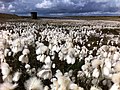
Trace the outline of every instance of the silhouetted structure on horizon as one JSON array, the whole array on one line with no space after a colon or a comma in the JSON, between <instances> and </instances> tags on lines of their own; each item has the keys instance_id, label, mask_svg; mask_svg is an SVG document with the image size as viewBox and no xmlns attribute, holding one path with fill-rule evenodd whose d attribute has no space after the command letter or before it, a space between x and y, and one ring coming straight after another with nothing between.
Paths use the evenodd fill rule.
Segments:
<instances>
[{"instance_id":1,"label":"silhouetted structure on horizon","mask_svg":"<svg viewBox=\"0 0 120 90\"><path fill-rule=\"evenodd\" d=\"M37 12L31 12L31 18L33 19L37 19Z\"/></svg>"}]
</instances>

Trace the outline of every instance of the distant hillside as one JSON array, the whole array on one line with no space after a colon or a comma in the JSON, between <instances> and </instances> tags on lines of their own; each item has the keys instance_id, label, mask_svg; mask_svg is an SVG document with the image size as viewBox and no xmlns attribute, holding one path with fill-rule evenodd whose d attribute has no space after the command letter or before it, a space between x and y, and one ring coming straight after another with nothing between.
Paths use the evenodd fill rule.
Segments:
<instances>
[{"instance_id":1,"label":"distant hillside","mask_svg":"<svg viewBox=\"0 0 120 90\"><path fill-rule=\"evenodd\" d=\"M78 19L83 20L111 20L120 21L120 16L69 16L64 18L68 18L77 19L80 20Z\"/></svg>"},{"instance_id":2,"label":"distant hillside","mask_svg":"<svg viewBox=\"0 0 120 90\"><path fill-rule=\"evenodd\" d=\"M19 19L22 18L14 14L10 14L0 13L0 19Z\"/></svg>"},{"instance_id":3,"label":"distant hillside","mask_svg":"<svg viewBox=\"0 0 120 90\"><path fill-rule=\"evenodd\" d=\"M52 17L47 16L49 17L45 16L46 17L42 16L38 16L38 19L35 20L45 19L54 19L52 20L57 19L63 19L68 20L66 19L71 20L71 19L76 20L107 20L116 21L120 21L120 16L66 16L56 17L58 16L54 17L50 16ZM31 19L31 16L19 16L14 14L10 14L0 13L0 22L5 20L6 21L7 20L12 21L10 20L15 21L15 20L18 21L16 20L24 21L33 20L35 19Z\"/></svg>"}]
</instances>

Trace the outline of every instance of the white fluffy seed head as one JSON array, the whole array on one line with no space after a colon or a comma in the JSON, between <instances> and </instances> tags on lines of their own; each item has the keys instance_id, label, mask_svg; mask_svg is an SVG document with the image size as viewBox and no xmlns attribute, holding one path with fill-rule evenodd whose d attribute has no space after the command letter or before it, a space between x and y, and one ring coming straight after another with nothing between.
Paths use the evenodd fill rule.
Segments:
<instances>
[{"instance_id":1,"label":"white fluffy seed head","mask_svg":"<svg viewBox=\"0 0 120 90\"><path fill-rule=\"evenodd\" d=\"M116 60L114 61L119 60L120 56L120 53L118 52L116 52L113 56L113 60Z\"/></svg>"},{"instance_id":2,"label":"white fluffy seed head","mask_svg":"<svg viewBox=\"0 0 120 90\"><path fill-rule=\"evenodd\" d=\"M5 49L4 52L5 58L9 52L9 49Z\"/></svg>"},{"instance_id":3,"label":"white fluffy seed head","mask_svg":"<svg viewBox=\"0 0 120 90\"><path fill-rule=\"evenodd\" d=\"M54 62L52 65L52 68L56 68L54 67L56 66Z\"/></svg>"},{"instance_id":4,"label":"white fluffy seed head","mask_svg":"<svg viewBox=\"0 0 120 90\"><path fill-rule=\"evenodd\" d=\"M72 90L77 90L78 88L77 84L72 83L71 85L70 83L69 89Z\"/></svg>"},{"instance_id":5,"label":"white fluffy seed head","mask_svg":"<svg viewBox=\"0 0 120 90\"><path fill-rule=\"evenodd\" d=\"M40 62L44 62L46 57L43 53L42 56L40 58Z\"/></svg>"},{"instance_id":6,"label":"white fluffy seed head","mask_svg":"<svg viewBox=\"0 0 120 90\"><path fill-rule=\"evenodd\" d=\"M51 62L50 56L47 56L45 59L45 64L51 64L52 60Z\"/></svg>"},{"instance_id":7,"label":"white fluffy seed head","mask_svg":"<svg viewBox=\"0 0 120 90\"><path fill-rule=\"evenodd\" d=\"M120 62L117 62L114 69L117 73L118 72L120 71Z\"/></svg>"},{"instance_id":8,"label":"white fluffy seed head","mask_svg":"<svg viewBox=\"0 0 120 90\"><path fill-rule=\"evenodd\" d=\"M19 57L19 61L23 62L21 63L26 63L26 65L29 61L29 59L27 55L22 55Z\"/></svg>"},{"instance_id":9,"label":"white fluffy seed head","mask_svg":"<svg viewBox=\"0 0 120 90\"><path fill-rule=\"evenodd\" d=\"M99 70L96 68L93 70L92 76L96 78L98 78L100 74Z\"/></svg>"},{"instance_id":10,"label":"white fluffy seed head","mask_svg":"<svg viewBox=\"0 0 120 90\"><path fill-rule=\"evenodd\" d=\"M89 67L85 65L81 65L83 66L81 67L83 71L86 71L88 68Z\"/></svg>"},{"instance_id":11,"label":"white fluffy seed head","mask_svg":"<svg viewBox=\"0 0 120 90\"><path fill-rule=\"evenodd\" d=\"M113 82L119 84L120 84L120 73L115 73L117 74L113 74L112 79Z\"/></svg>"},{"instance_id":12,"label":"white fluffy seed head","mask_svg":"<svg viewBox=\"0 0 120 90\"><path fill-rule=\"evenodd\" d=\"M103 63L99 60L93 60L92 62L92 66L93 68L97 68L98 66L102 64Z\"/></svg>"},{"instance_id":13,"label":"white fluffy seed head","mask_svg":"<svg viewBox=\"0 0 120 90\"><path fill-rule=\"evenodd\" d=\"M30 53L29 48L28 50L27 48L23 50L22 53L24 55L26 55Z\"/></svg>"},{"instance_id":14,"label":"white fluffy seed head","mask_svg":"<svg viewBox=\"0 0 120 90\"><path fill-rule=\"evenodd\" d=\"M99 87L93 86L89 89L92 90L103 90Z\"/></svg>"},{"instance_id":15,"label":"white fluffy seed head","mask_svg":"<svg viewBox=\"0 0 120 90\"><path fill-rule=\"evenodd\" d=\"M28 64L26 64L25 67L26 69L30 69L30 65Z\"/></svg>"},{"instance_id":16,"label":"white fluffy seed head","mask_svg":"<svg viewBox=\"0 0 120 90\"><path fill-rule=\"evenodd\" d=\"M15 82L16 82L20 79L21 73L20 72L16 72L14 75L12 80Z\"/></svg>"},{"instance_id":17,"label":"white fluffy seed head","mask_svg":"<svg viewBox=\"0 0 120 90\"><path fill-rule=\"evenodd\" d=\"M32 77L24 83L26 90L45 90L43 89L43 85L41 81L41 80L36 77Z\"/></svg>"},{"instance_id":18,"label":"white fluffy seed head","mask_svg":"<svg viewBox=\"0 0 120 90\"><path fill-rule=\"evenodd\" d=\"M44 90L49 90L49 88L50 87L46 86L45 85Z\"/></svg>"},{"instance_id":19,"label":"white fluffy seed head","mask_svg":"<svg viewBox=\"0 0 120 90\"><path fill-rule=\"evenodd\" d=\"M119 86L120 88L119 84L113 84L111 88L109 89L112 90L119 90Z\"/></svg>"},{"instance_id":20,"label":"white fluffy seed head","mask_svg":"<svg viewBox=\"0 0 120 90\"><path fill-rule=\"evenodd\" d=\"M52 73L51 70L47 69L49 70L43 70L45 69L41 70L37 73L37 76L44 79L45 80L46 79L50 79L52 77Z\"/></svg>"},{"instance_id":21,"label":"white fluffy seed head","mask_svg":"<svg viewBox=\"0 0 120 90\"><path fill-rule=\"evenodd\" d=\"M68 72L70 77L72 76L73 72L73 70L71 70Z\"/></svg>"},{"instance_id":22,"label":"white fluffy seed head","mask_svg":"<svg viewBox=\"0 0 120 90\"><path fill-rule=\"evenodd\" d=\"M61 71L60 70L56 70L56 74L55 75L57 78L63 75Z\"/></svg>"},{"instance_id":23,"label":"white fluffy seed head","mask_svg":"<svg viewBox=\"0 0 120 90\"><path fill-rule=\"evenodd\" d=\"M8 56L11 56L12 54L11 50L9 53L8 51Z\"/></svg>"},{"instance_id":24,"label":"white fluffy seed head","mask_svg":"<svg viewBox=\"0 0 120 90\"><path fill-rule=\"evenodd\" d=\"M115 52L117 48L114 46L110 46L109 49L109 51L114 52Z\"/></svg>"},{"instance_id":25,"label":"white fluffy seed head","mask_svg":"<svg viewBox=\"0 0 120 90\"><path fill-rule=\"evenodd\" d=\"M6 63L1 63L1 72L3 76L5 76L9 75L10 71L10 68L8 64Z\"/></svg>"},{"instance_id":26,"label":"white fluffy seed head","mask_svg":"<svg viewBox=\"0 0 120 90\"><path fill-rule=\"evenodd\" d=\"M4 82L4 83L0 85L0 90L13 90L19 85L17 84L13 84L8 82Z\"/></svg>"},{"instance_id":27,"label":"white fluffy seed head","mask_svg":"<svg viewBox=\"0 0 120 90\"><path fill-rule=\"evenodd\" d=\"M87 46L90 47L92 45L88 44Z\"/></svg>"},{"instance_id":28,"label":"white fluffy seed head","mask_svg":"<svg viewBox=\"0 0 120 90\"><path fill-rule=\"evenodd\" d=\"M66 56L67 64L74 64L75 62L75 57L70 57L70 55L68 55Z\"/></svg>"}]
</instances>

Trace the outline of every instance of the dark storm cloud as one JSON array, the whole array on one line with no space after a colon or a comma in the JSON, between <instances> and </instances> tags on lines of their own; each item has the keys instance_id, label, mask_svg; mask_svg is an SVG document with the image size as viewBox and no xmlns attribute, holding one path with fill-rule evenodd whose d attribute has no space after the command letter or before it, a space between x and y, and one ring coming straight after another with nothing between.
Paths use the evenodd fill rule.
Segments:
<instances>
[{"instance_id":1,"label":"dark storm cloud","mask_svg":"<svg viewBox=\"0 0 120 90\"><path fill-rule=\"evenodd\" d=\"M1 2L5 2L6 3L16 1L14 0L0 0Z\"/></svg>"},{"instance_id":2,"label":"dark storm cloud","mask_svg":"<svg viewBox=\"0 0 120 90\"><path fill-rule=\"evenodd\" d=\"M79 15L81 12L81 14L86 13L87 15L87 13L91 14L89 13L97 14L99 13L104 14L110 12L108 13L118 12L120 8L120 6L117 6L116 7L116 3L119 5L120 3L117 2L118 1L113 2L115 1L105 0L62 0L62 1L58 3L54 3L54 2L53 0L54 5L53 3L53 8L51 4L50 8L45 9L45 7L43 10L41 3L40 5L41 7L37 9L37 11L42 12L46 14L48 13L49 14L61 14L59 13L65 14L63 13L67 14L65 13L72 15L72 14L75 15Z\"/></svg>"}]
</instances>

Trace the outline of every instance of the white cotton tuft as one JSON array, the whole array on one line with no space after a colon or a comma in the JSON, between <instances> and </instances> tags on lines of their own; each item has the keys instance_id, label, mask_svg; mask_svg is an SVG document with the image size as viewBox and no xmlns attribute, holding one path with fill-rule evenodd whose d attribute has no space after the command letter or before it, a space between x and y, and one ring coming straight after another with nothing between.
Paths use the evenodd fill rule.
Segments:
<instances>
[{"instance_id":1,"label":"white cotton tuft","mask_svg":"<svg viewBox=\"0 0 120 90\"><path fill-rule=\"evenodd\" d=\"M10 72L10 68L8 64L6 63L1 63L1 72L3 76L3 80L8 76Z\"/></svg>"},{"instance_id":2,"label":"white cotton tuft","mask_svg":"<svg viewBox=\"0 0 120 90\"><path fill-rule=\"evenodd\" d=\"M5 57L6 57L10 50L9 49L5 49L4 52Z\"/></svg>"},{"instance_id":3,"label":"white cotton tuft","mask_svg":"<svg viewBox=\"0 0 120 90\"><path fill-rule=\"evenodd\" d=\"M80 87L79 86L78 90L84 90L84 88Z\"/></svg>"},{"instance_id":4,"label":"white cotton tuft","mask_svg":"<svg viewBox=\"0 0 120 90\"><path fill-rule=\"evenodd\" d=\"M115 52L116 51L116 47L114 46L110 46L109 49L110 52Z\"/></svg>"},{"instance_id":5,"label":"white cotton tuft","mask_svg":"<svg viewBox=\"0 0 120 90\"><path fill-rule=\"evenodd\" d=\"M113 84L111 88L109 89L112 90L119 90L119 86L120 87L118 84Z\"/></svg>"},{"instance_id":6,"label":"white cotton tuft","mask_svg":"<svg viewBox=\"0 0 120 90\"><path fill-rule=\"evenodd\" d=\"M81 69L82 67L82 71L86 71L88 68L88 66L86 65L82 65Z\"/></svg>"},{"instance_id":7,"label":"white cotton tuft","mask_svg":"<svg viewBox=\"0 0 120 90\"><path fill-rule=\"evenodd\" d=\"M107 58L106 57L108 56L108 52L104 52L103 55L103 57Z\"/></svg>"},{"instance_id":8,"label":"white cotton tuft","mask_svg":"<svg viewBox=\"0 0 120 90\"><path fill-rule=\"evenodd\" d=\"M74 64L75 62L75 58L74 57L70 57L69 55L66 56L67 64Z\"/></svg>"},{"instance_id":9,"label":"white cotton tuft","mask_svg":"<svg viewBox=\"0 0 120 90\"><path fill-rule=\"evenodd\" d=\"M11 56L12 54L11 50L9 53L8 51L8 56Z\"/></svg>"},{"instance_id":10,"label":"white cotton tuft","mask_svg":"<svg viewBox=\"0 0 120 90\"><path fill-rule=\"evenodd\" d=\"M50 87L46 86L45 85L44 90L49 90L49 88Z\"/></svg>"},{"instance_id":11,"label":"white cotton tuft","mask_svg":"<svg viewBox=\"0 0 120 90\"><path fill-rule=\"evenodd\" d=\"M116 63L115 66L114 70L117 72L120 72L120 61Z\"/></svg>"},{"instance_id":12,"label":"white cotton tuft","mask_svg":"<svg viewBox=\"0 0 120 90\"><path fill-rule=\"evenodd\" d=\"M52 65L52 68L56 68L54 67L56 66L54 62Z\"/></svg>"},{"instance_id":13,"label":"white cotton tuft","mask_svg":"<svg viewBox=\"0 0 120 90\"><path fill-rule=\"evenodd\" d=\"M115 52L115 54L113 56L113 60L116 60L114 61L119 60L120 56L120 53L119 52Z\"/></svg>"},{"instance_id":14,"label":"white cotton tuft","mask_svg":"<svg viewBox=\"0 0 120 90\"><path fill-rule=\"evenodd\" d=\"M44 70L40 70L37 74L37 76L44 79L45 81L45 79L49 79L52 78L52 71L51 70L47 70L43 69Z\"/></svg>"},{"instance_id":15,"label":"white cotton tuft","mask_svg":"<svg viewBox=\"0 0 120 90\"><path fill-rule=\"evenodd\" d=\"M20 51L22 51L23 47L21 46L21 42L20 38L16 39L15 39L12 44L13 48L12 46L12 50L15 54L16 53Z\"/></svg>"},{"instance_id":16,"label":"white cotton tuft","mask_svg":"<svg viewBox=\"0 0 120 90\"><path fill-rule=\"evenodd\" d=\"M72 83L72 84L69 85L69 89L72 90L77 90L78 88L77 84Z\"/></svg>"},{"instance_id":17,"label":"white cotton tuft","mask_svg":"<svg viewBox=\"0 0 120 90\"><path fill-rule=\"evenodd\" d=\"M96 78L98 78L100 74L99 70L96 68L93 70L92 76Z\"/></svg>"},{"instance_id":18,"label":"white cotton tuft","mask_svg":"<svg viewBox=\"0 0 120 90\"><path fill-rule=\"evenodd\" d=\"M36 41L37 47L45 46L44 45L43 43L39 43L39 41Z\"/></svg>"},{"instance_id":19,"label":"white cotton tuft","mask_svg":"<svg viewBox=\"0 0 120 90\"><path fill-rule=\"evenodd\" d=\"M36 51L37 56L38 55L42 53L41 48L38 48Z\"/></svg>"},{"instance_id":20,"label":"white cotton tuft","mask_svg":"<svg viewBox=\"0 0 120 90\"><path fill-rule=\"evenodd\" d=\"M25 67L26 69L30 69L30 65L28 64L26 64Z\"/></svg>"},{"instance_id":21,"label":"white cotton tuft","mask_svg":"<svg viewBox=\"0 0 120 90\"><path fill-rule=\"evenodd\" d=\"M68 73L70 77L73 75L73 70L70 70Z\"/></svg>"},{"instance_id":22,"label":"white cotton tuft","mask_svg":"<svg viewBox=\"0 0 120 90\"><path fill-rule=\"evenodd\" d=\"M26 90L45 90L43 89L43 85L41 81L41 80L36 77L32 77L24 83Z\"/></svg>"},{"instance_id":23,"label":"white cotton tuft","mask_svg":"<svg viewBox=\"0 0 120 90\"><path fill-rule=\"evenodd\" d=\"M92 90L103 90L101 88L96 86L93 86L89 89Z\"/></svg>"},{"instance_id":24,"label":"white cotton tuft","mask_svg":"<svg viewBox=\"0 0 120 90\"><path fill-rule=\"evenodd\" d=\"M69 85L70 81L70 79L69 79L64 76L60 76L59 78L58 76L58 83L59 85L67 87Z\"/></svg>"},{"instance_id":25,"label":"white cotton tuft","mask_svg":"<svg viewBox=\"0 0 120 90\"><path fill-rule=\"evenodd\" d=\"M51 51L51 48L52 50L53 44L50 43L48 47Z\"/></svg>"},{"instance_id":26,"label":"white cotton tuft","mask_svg":"<svg viewBox=\"0 0 120 90\"><path fill-rule=\"evenodd\" d=\"M48 47L44 45L41 46L36 50L36 54L39 55L40 54L44 54L48 49Z\"/></svg>"},{"instance_id":27,"label":"white cotton tuft","mask_svg":"<svg viewBox=\"0 0 120 90\"><path fill-rule=\"evenodd\" d=\"M38 61L40 60L41 56L42 55L39 55L36 57Z\"/></svg>"},{"instance_id":28,"label":"white cotton tuft","mask_svg":"<svg viewBox=\"0 0 120 90\"><path fill-rule=\"evenodd\" d=\"M61 50L61 51L63 54L67 54L68 53L68 49L63 47Z\"/></svg>"},{"instance_id":29,"label":"white cotton tuft","mask_svg":"<svg viewBox=\"0 0 120 90\"><path fill-rule=\"evenodd\" d=\"M27 55L22 55L19 57L19 61L23 62L21 63L26 63L26 65L29 61L29 59Z\"/></svg>"},{"instance_id":30,"label":"white cotton tuft","mask_svg":"<svg viewBox=\"0 0 120 90\"><path fill-rule=\"evenodd\" d=\"M109 76L110 72L108 68L106 67L103 68L103 73L105 76Z\"/></svg>"},{"instance_id":31,"label":"white cotton tuft","mask_svg":"<svg viewBox=\"0 0 120 90\"><path fill-rule=\"evenodd\" d=\"M83 88L78 86L77 84L72 83L69 85L69 89L72 90L85 90Z\"/></svg>"},{"instance_id":32,"label":"white cotton tuft","mask_svg":"<svg viewBox=\"0 0 120 90\"><path fill-rule=\"evenodd\" d=\"M87 46L90 47L92 45L88 44Z\"/></svg>"},{"instance_id":33,"label":"white cotton tuft","mask_svg":"<svg viewBox=\"0 0 120 90\"><path fill-rule=\"evenodd\" d=\"M51 64L52 60L51 62L50 56L47 56L45 59L45 64Z\"/></svg>"},{"instance_id":34,"label":"white cotton tuft","mask_svg":"<svg viewBox=\"0 0 120 90\"><path fill-rule=\"evenodd\" d=\"M16 53L19 52L18 48L17 47L13 47L12 50L12 52Z\"/></svg>"},{"instance_id":35,"label":"white cotton tuft","mask_svg":"<svg viewBox=\"0 0 120 90\"><path fill-rule=\"evenodd\" d=\"M68 77L69 75L68 71L67 73L66 71L64 74L65 77Z\"/></svg>"},{"instance_id":36,"label":"white cotton tuft","mask_svg":"<svg viewBox=\"0 0 120 90\"><path fill-rule=\"evenodd\" d=\"M43 54L40 58L40 62L44 62L45 61L45 57L47 57Z\"/></svg>"},{"instance_id":37,"label":"white cotton tuft","mask_svg":"<svg viewBox=\"0 0 120 90\"><path fill-rule=\"evenodd\" d=\"M57 45L54 45L51 50L52 52L57 51Z\"/></svg>"},{"instance_id":38,"label":"white cotton tuft","mask_svg":"<svg viewBox=\"0 0 120 90\"><path fill-rule=\"evenodd\" d=\"M6 62L4 54L0 54L0 60L1 64L2 62Z\"/></svg>"},{"instance_id":39,"label":"white cotton tuft","mask_svg":"<svg viewBox=\"0 0 120 90\"><path fill-rule=\"evenodd\" d=\"M51 64L46 64L41 67L44 69L50 69L51 68Z\"/></svg>"},{"instance_id":40,"label":"white cotton tuft","mask_svg":"<svg viewBox=\"0 0 120 90\"><path fill-rule=\"evenodd\" d=\"M115 73L114 75L113 73L112 80L113 82L117 84L119 84L120 82L120 73Z\"/></svg>"},{"instance_id":41,"label":"white cotton tuft","mask_svg":"<svg viewBox=\"0 0 120 90\"><path fill-rule=\"evenodd\" d=\"M0 90L14 90L18 85L19 84L14 84L7 82L2 83L4 84L0 84Z\"/></svg>"},{"instance_id":42,"label":"white cotton tuft","mask_svg":"<svg viewBox=\"0 0 120 90\"><path fill-rule=\"evenodd\" d=\"M72 48L73 47L73 43L72 42L68 42L67 44L67 48Z\"/></svg>"},{"instance_id":43,"label":"white cotton tuft","mask_svg":"<svg viewBox=\"0 0 120 90\"><path fill-rule=\"evenodd\" d=\"M25 55L29 54L30 53L29 49L23 49L22 54Z\"/></svg>"},{"instance_id":44,"label":"white cotton tuft","mask_svg":"<svg viewBox=\"0 0 120 90\"><path fill-rule=\"evenodd\" d=\"M56 74L55 75L57 78L63 75L61 71L60 70L56 70Z\"/></svg>"},{"instance_id":45,"label":"white cotton tuft","mask_svg":"<svg viewBox=\"0 0 120 90\"><path fill-rule=\"evenodd\" d=\"M21 73L20 72L16 72L14 75L12 80L15 82L16 82L20 79Z\"/></svg>"},{"instance_id":46,"label":"white cotton tuft","mask_svg":"<svg viewBox=\"0 0 120 90\"><path fill-rule=\"evenodd\" d=\"M92 63L92 67L96 68L103 63L99 60L93 60Z\"/></svg>"},{"instance_id":47,"label":"white cotton tuft","mask_svg":"<svg viewBox=\"0 0 120 90\"><path fill-rule=\"evenodd\" d=\"M112 65L110 60L111 59L107 58L105 60L105 66L110 69Z\"/></svg>"}]
</instances>

